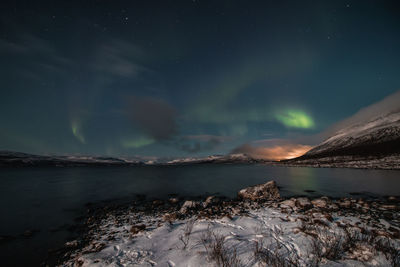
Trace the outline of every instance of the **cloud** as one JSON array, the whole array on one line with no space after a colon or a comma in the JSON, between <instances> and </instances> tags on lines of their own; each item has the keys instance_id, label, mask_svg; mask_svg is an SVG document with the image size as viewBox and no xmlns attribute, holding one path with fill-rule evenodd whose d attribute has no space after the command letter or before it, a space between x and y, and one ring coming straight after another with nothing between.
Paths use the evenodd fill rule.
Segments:
<instances>
[{"instance_id":1,"label":"cloud","mask_svg":"<svg viewBox=\"0 0 400 267\"><path fill-rule=\"evenodd\" d=\"M94 69L107 75L131 78L136 77L141 73L151 71L140 62L144 61L144 51L139 47L131 43L125 41L119 40L113 40L106 44L102 44L97 48L96 57L93 66Z\"/></svg>"},{"instance_id":2,"label":"cloud","mask_svg":"<svg viewBox=\"0 0 400 267\"><path fill-rule=\"evenodd\" d=\"M182 136L176 143L177 147L181 150L191 153L195 153L203 151L212 150L216 148L222 143L232 139L232 138L227 136L205 135L188 135L186 136Z\"/></svg>"},{"instance_id":3,"label":"cloud","mask_svg":"<svg viewBox=\"0 0 400 267\"><path fill-rule=\"evenodd\" d=\"M161 99L150 97L131 97L128 101L127 113L136 127L137 126L147 135L157 141L161 141L170 139L177 134L178 130L176 119L177 116L176 111L169 103Z\"/></svg>"},{"instance_id":4,"label":"cloud","mask_svg":"<svg viewBox=\"0 0 400 267\"><path fill-rule=\"evenodd\" d=\"M294 158L302 155L312 148L311 146L296 144L290 144L274 145L270 147L261 147L253 146L249 144L245 144L235 149L230 153L243 153L248 155L254 158L270 160L280 160Z\"/></svg>"},{"instance_id":5,"label":"cloud","mask_svg":"<svg viewBox=\"0 0 400 267\"><path fill-rule=\"evenodd\" d=\"M338 132L340 130L353 125L357 124L361 124L369 121L380 116L384 116L391 113L400 112L400 90L396 92L373 104L359 110L358 112L351 116L332 125L326 130L321 133L321 136L326 139Z\"/></svg>"},{"instance_id":6,"label":"cloud","mask_svg":"<svg viewBox=\"0 0 400 267\"><path fill-rule=\"evenodd\" d=\"M15 41L3 40L0 39L0 55L3 54L10 58L8 67L4 71L12 71L10 76L15 77L15 70L18 70L18 77L24 76L24 77L39 81L46 81L48 77L43 74L54 76L57 75L64 77L67 75L67 69L71 67L73 62L59 51L53 43L34 35L26 33L22 33L17 36Z\"/></svg>"}]
</instances>

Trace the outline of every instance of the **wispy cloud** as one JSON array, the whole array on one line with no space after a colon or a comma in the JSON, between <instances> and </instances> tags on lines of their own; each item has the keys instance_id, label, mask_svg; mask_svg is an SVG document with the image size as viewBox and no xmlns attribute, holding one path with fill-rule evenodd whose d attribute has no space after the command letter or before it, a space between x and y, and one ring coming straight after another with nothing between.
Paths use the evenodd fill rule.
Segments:
<instances>
[{"instance_id":1,"label":"wispy cloud","mask_svg":"<svg viewBox=\"0 0 400 267\"><path fill-rule=\"evenodd\" d=\"M358 112L351 116L334 124L320 134L323 138L327 138L334 134L340 130L353 125L358 124L364 123L378 117L383 116L393 112L400 112L400 90L396 92L373 104L359 110Z\"/></svg>"},{"instance_id":2,"label":"wispy cloud","mask_svg":"<svg viewBox=\"0 0 400 267\"><path fill-rule=\"evenodd\" d=\"M270 147L259 147L253 146L249 144L245 144L233 150L232 153L244 153L254 158L270 160L278 160L289 159L297 157L302 155L312 148L311 146L296 144L274 145Z\"/></svg>"},{"instance_id":3,"label":"wispy cloud","mask_svg":"<svg viewBox=\"0 0 400 267\"><path fill-rule=\"evenodd\" d=\"M107 43L99 45L96 51L95 59L93 63L93 69L104 74L109 75L113 75L118 77L131 78L135 78L141 73L146 72L150 72L150 69L144 66L143 62L145 59L145 53L143 49L136 45L132 43L121 40L115 39Z\"/></svg>"},{"instance_id":4,"label":"wispy cloud","mask_svg":"<svg viewBox=\"0 0 400 267\"><path fill-rule=\"evenodd\" d=\"M18 35L15 41L0 39L0 53L3 53L12 58L10 62L14 74L18 70L18 77L24 76L26 78L40 81L44 81L47 79L47 75L67 75L67 70L73 65L73 61L58 50L55 45L48 41L32 34L25 33Z\"/></svg>"},{"instance_id":5,"label":"wispy cloud","mask_svg":"<svg viewBox=\"0 0 400 267\"><path fill-rule=\"evenodd\" d=\"M207 151L212 150L216 148L221 144L228 141L232 140L232 137L227 136L207 135L187 135L179 138L176 142L177 147L181 150L191 153L195 153L203 151Z\"/></svg>"}]
</instances>

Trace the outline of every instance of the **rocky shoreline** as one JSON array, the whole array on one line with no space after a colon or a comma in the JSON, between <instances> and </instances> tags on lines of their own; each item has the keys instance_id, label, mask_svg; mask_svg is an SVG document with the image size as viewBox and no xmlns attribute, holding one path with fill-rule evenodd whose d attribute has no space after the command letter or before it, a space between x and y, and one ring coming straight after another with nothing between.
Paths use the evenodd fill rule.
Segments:
<instances>
[{"instance_id":1,"label":"rocky shoreline","mask_svg":"<svg viewBox=\"0 0 400 267\"><path fill-rule=\"evenodd\" d=\"M90 205L81 238L67 242L64 248L57 252L58 266L104 266L114 264L120 266L183 266L200 264L210 266L359 266L398 266L400 262L400 198L395 196L377 199L347 198L334 199L327 197L311 199L304 197L282 198L274 180L264 184L246 188L238 192L238 197L234 199L212 196L201 199L182 199L175 197L165 200L157 200L148 201L141 197L132 203L105 205ZM163 242L168 242L168 248L163 247Z\"/></svg>"},{"instance_id":2,"label":"rocky shoreline","mask_svg":"<svg viewBox=\"0 0 400 267\"><path fill-rule=\"evenodd\" d=\"M275 165L281 165L293 167L303 167L326 168L344 168L367 169L396 170L400 170L400 154L391 154L393 155L377 156L336 156L314 157L316 158L310 157L298 158L287 160L282 161Z\"/></svg>"}]
</instances>

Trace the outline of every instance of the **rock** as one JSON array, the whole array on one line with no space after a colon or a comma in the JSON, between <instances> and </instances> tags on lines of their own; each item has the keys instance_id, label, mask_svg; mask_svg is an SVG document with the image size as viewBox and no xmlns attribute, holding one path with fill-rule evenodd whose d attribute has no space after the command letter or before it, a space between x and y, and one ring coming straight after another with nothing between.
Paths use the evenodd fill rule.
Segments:
<instances>
[{"instance_id":1,"label":"rock","mask_svg":"<svg viewBox=\"0 0 400 267\"><path fill-rule=\"evenodd\" d=\"M295 208L296 206L296 204L294 200L293 199L290 199L280 202L280 207L285 208Z\"/></svg>"},{"instance_id":2,"label":"rock","mask_svg":"<svg viewBox=\"0 0 400 267\"><path fill-rule=\"evenodd\" d=\"M329 222L333 222L334 220L332 216L330 215L332 214L324 214L324 216Z\"/></svg>"},{"instance_id":3,"label":"rock","mask_svg":"<svg viewBox=\"0 0 400 267\"><path fill-rule=\"evenodd\" d=\"M392 220L393 218L393 213L388 211L384 211L383 210L382 215L385 219Z\"/></svg>"},{"instance_id":4,"label":"rock","mask_svg":"<svg viewBox=\"0 0 400 267\"><path fill-rule=\"evenodd\" d=\"M106 244L104 243L99 243L101 242L97 243L98 242L94 243L91 245L90 252L98 252L102 250L102 249L106 247Z\"/></svg>"},{"instance_id":5,"label":"rock","mask_svg":"<svg viewBox=\"0 0 400 267\"><path fill-rule=\"evenodd\" d=\"M65 247L70 248L76 248L78 246L79 242L76 240L72 240L74 241L70 241L65 243Z\"/></svg>"},{"instance_id":6,"label":"rock","mask_svg":"<svg viewBox=\"0 0 400 267\"><path fill-rule=\"evenodd\" d=\"M181 208L179 212L183 214L186 214L189 210L194 209L198 206L198 203L194 201L185 201Z\"/></svg>"},{"instance_id":7,"label":"rock","mask_svg":"<svg viewBox=\"0 0 400 267\"><path fill-rule=\"evenodd\" d=\"M33 230L26 230L23 234L22 233L23 237L27 238L31 238L36 232L40 232L37 230L31 229Z\"/></svg>"},{"instance_id":8,"label":"rock","mask_svg":"<svg viewBox=\"0 0 400 267\"><path fill-rule=\"evenodd\" d=\"M280 193L275 181L270 181L266 183L249 187L243 189L238 192L238 198L246 200L250 200L254 201L261 200L275 200L280 198Z\"/></svg>"},{"instance_id":9,"label":"rock","mask_svg":"<svg viewBox=\"0 0 400 267\"><path fill-rule=\"evenodd\" d=\"M174 211L174 213L168 213L164 214L162 218L164 219L162 220L166 222L170 222L170 223L176 220L177 219L177 215Z\"/></svg>"},{"instance_id":10,"label":"rock","mask_svg":"<svg viewBox=\"0 0 400 267\"><path fill-rule=\"evenodd\" d=\"M312 208L312 205L310 201L307 197L299 197L301 198L297 198L295 204L296 202L296 206L303 209L307 209Z\"/></svg>"},{"instance_id":11,"label":"rock","mask_svg":"<svg viewBox=\"0 0 400 267\"><path fill-rule=\"evenodd\" d=\"M385 204L380 206L381 210L396 210L396 205Z\"/></svg>"},{"instance_id":12,"label":"rock","mask_svg":"<svg viewBox=\"0 0 400 267\"><path fill-rule=\"evenodd\" d=\"M347 199L346 199L342 201L341 201L338 203L340 207L345 208L350 208L351 206L351 201Z\"/></svg>"},{"instance_id":13,"label":"rock","mask_svg":"<svg viewBox=\"0 0 400 267\"><path fill-rule=\"evenodd\" d=\"M179 199L174 197L172 199L171 197L168 201L170 202L169 203L173 204L177 204L179 201Z\"/></svg>"},{"instance_id":14,"label":"rock","mask_svg":"<svg viewBox=\"0 0 400 267\"><path fill-rule=\"evenodd\" d=\"M141 231L145 230L146 226L144 224L141 224L137 225L133 225L130 230L130 232L134 235L140 232Z\"/></svg>"},{"instance_id":15,"label":"rock","mask_svg":"<svg viewBox=\"0 0 400 267\"><path fill-rule=\"evenodd\" d=\"M388 228L388 231L390 231L393 237L399 239L400 237L400 231L397 229L391 226Z\"/></svg>"},{"instance_id":16,"label":"rock","mask_svg":"<svg viewBox=\"0 0 400 267\"><path fill-rule=\"evenodd\" d=\"M307 189L305 190L304 191L304 192L309 193L314 193L317 191L313 190Z\"/></svg>"},{"instance_id":17,"label":"rock","mask_svg":"<svg viewBox=\"0 0 400 267\"><path fill-rule=\"evenodd\" d=\"M153 206L160 206L164 204L165 203L161 200L155 200L152 202Z\"/></svg>"},{"instance_id":18,"label":"rock","mask_svg":"<svg viewBox=\"0 0 400 267\"><path fill-rule=\"evenodd\" d=\"M319 198L317 199L315 199L311 201L312 205L315 207L320 208L326 208L327 206L327 201L325 199Z\"/></svg>"},{"instance_id":19,"label":"rock","mask_svg":"<svg viewBox=\"0 0 400 267\"><path fill-rule=\"evenodd\" d=\"M293 229L293 233L296 234L300 233L302 231L297 227Z\"/></svg>"},{"instance_id":20,"label":"rock","mask_svg":"<svg viewBox=\"0 0 400 267\"><path fill-rule=\"evenodd\" d=\"M207 197L205 201L203 203L203 207L205 208L211 205L213 205L219 202L219 198L214 196L210 196L208 197Z\"/></svg>"}]
</instances>

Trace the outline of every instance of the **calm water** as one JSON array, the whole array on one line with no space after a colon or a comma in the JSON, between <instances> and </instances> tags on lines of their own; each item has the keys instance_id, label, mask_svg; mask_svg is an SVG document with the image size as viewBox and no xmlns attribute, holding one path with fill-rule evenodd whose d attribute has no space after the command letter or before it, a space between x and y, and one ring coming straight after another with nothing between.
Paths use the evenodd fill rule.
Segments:
<instances>
[{"instance_id":1,"label":"calm water","mask_svg":"<svg viewBox=\"0 0 400 267\"><path fill-rule=\"evenodd\" d=\"M29 262L31 266L39 265L45 257L49 249L61 246L73 234L63 229L65 225L73 224L75 219L84 213L86 203L112 199L133 197L137 194L144 194L150 197L165 198L174 193L183 196L194 196L218 193L222 195L233 197L239 189L251 185L265 182L273 179L281 186L283 195L306 195L305 190L315 190L319 194L331 196L347 196L351 192L368 192L373 195L400 195L400 171L392 171L343 169L325 169L282 167L259 165L195 165L193 166L171 166L111 167L91 168L87 167L53 168L0 169L0 235L10 235L19 237L11 241L0 241L1 266L18 266ZM21 235L28 229L39 230L32 238L22 238Z\"/></svg>"}]
</instances>

